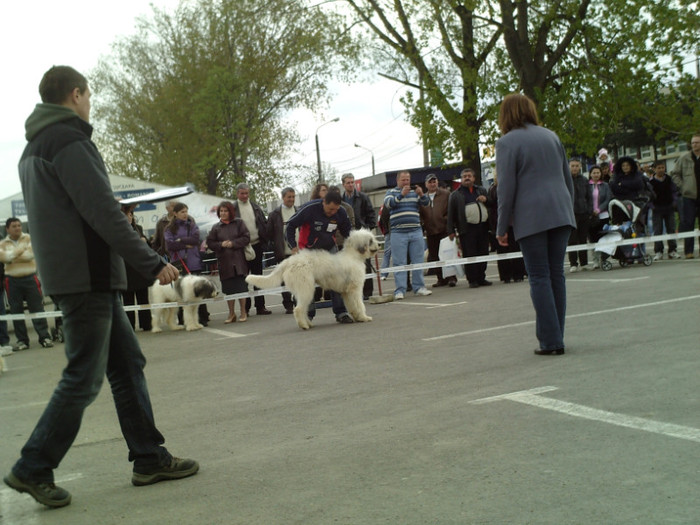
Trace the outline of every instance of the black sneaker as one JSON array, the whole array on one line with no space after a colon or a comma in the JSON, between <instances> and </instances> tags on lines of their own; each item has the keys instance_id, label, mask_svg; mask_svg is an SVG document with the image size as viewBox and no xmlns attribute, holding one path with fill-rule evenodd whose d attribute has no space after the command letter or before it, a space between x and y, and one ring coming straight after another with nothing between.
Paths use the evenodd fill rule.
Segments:
<instances>
[{"instance_id":1,"label":"black sneaker","mask_svg":"<svg viewBox=\"0 0 700 525\"><path fill-rule=\"evenodd\" d=\"M44 348L52 348L54 345L51 339L47 338L40 341L40 345Z\"/></svg>"},{"instance_id":2,"label":"black sneaker","mask_svg":"<svg viewBox=\"0 0 700 525\"><path fill-rule=\"evenodd\" d=\"M340 315L336 317L336 321L339 323L344 324L350 324L354 323L354 321L352 317L347 313Z\"/></svg>"},{"instance_id":3,"label":"black sneaker","mask_svg":"<svg viewBox=\"0 0 700 525\"><path fill-rule=\"evenodd\" d=\"M191 476L197 473L199 469L199 465L195 460L189 459L183 459L172 457L169 465L162 466L149 469L145 472L133 472L132 480L132 484L136 486L141 486L153 484L161 481L179 479Z\"/></svg>"},{"instance_id":4,"label":"black sneaker","mask_svg":"<svg viewBox=\"0 0 700 525\"><path fill-rule=\"evenodd\" d=\"M23 481L18 478L11 472L3 478L6 485L21 493L28 493L38 502L49 507L55 508L67 506L71 503L71 494L63 488L57 487L54 483L40 482L35 483L28 481Z\"/></svg>"}]
</instances>

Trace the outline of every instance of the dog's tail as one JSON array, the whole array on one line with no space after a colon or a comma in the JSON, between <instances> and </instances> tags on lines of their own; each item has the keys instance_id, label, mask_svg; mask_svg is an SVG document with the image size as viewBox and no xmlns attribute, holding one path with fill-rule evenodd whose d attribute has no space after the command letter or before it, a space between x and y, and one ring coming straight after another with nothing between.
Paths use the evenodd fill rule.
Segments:
<instances>
[{"instance_id":1,"label":"dog's tail","mask_svg":"<svg viewBox=\"0 0 700 525\"><path fill-rule=\"evenodd\" d=\"M251 284L261 289L267 289L281 286L283 280L282 276L283 272L281 265L278 265L273 272L267 275L248 275L245 279L247 283Z\"/></svg>"}]
</instances>

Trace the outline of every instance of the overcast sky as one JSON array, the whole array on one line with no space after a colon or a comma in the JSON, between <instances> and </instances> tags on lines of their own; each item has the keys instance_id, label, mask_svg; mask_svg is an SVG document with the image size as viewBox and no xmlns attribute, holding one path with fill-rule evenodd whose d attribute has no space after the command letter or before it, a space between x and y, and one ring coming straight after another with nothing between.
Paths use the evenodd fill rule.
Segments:
<instances>
[{"instance_id":1,"label":"overcast sky","mask_svg":"<svg viewBox=\"0 0 700 525\"><path fill-rule=\"evenodd\" d=\"M5 2L0 30L0 47L3 51L3 66L2 99L6 101L0 125L0 199L21 191L16 167L25 144L24 122L39 100L38 85L43 73L53 65L70 65L85 74L97 65L98 58L109 53L110 45L118 36L133 33L135 17L152 12L148 4L174 9L178 0L104 0L100 2L71 4L46 0ZM317 164L314 137L317 128L326 121L339 116L339 121L323 127L319 132L319 138L322 161L331 163L340 173L352 171L357 179L371 174L371 155L368 151L354 147L355 142L374 152L377 173L388 170L416 167L422 165L422 154L416 131L406 122L400 100L403 87L385 80L378 80L376 84L361 84L350 87L338 86L332 105L316 116L307 111L297 111L292 115L305 142L301 147L301 157L292 160L312 165Z\"/></svg>"}]
</instances>

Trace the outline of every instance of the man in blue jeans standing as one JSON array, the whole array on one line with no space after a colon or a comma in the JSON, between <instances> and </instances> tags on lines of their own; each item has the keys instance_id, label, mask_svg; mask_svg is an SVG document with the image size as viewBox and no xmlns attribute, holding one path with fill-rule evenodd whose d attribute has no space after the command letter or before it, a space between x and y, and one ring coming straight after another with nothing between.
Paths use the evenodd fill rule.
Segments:
<instances>
[{"instance_id":1,"label":"man in blue jeans standing","mask_svg":"<svg viewBox=\"0 0 700 525\"><path fill-rule=\"evenodd\" d=\"M397 174L397 186L387 191L384 201L384 206L389 209L390 215L391 247L394 266L402 266L406 264L408 256L413 264L423 263L425 247L419 212L419 206L427 206L430 201L418 185L412 190L411 185L411 174L406 171L402 171ZM400 271L395 273L395 285L394 300L403 300L407 289L408 271ZM425 296L433 294L425 287L422 269L412 271L413 287L416 295Z\"/></svg>"},{"instance_id":2,"label":"man in blue jeans standing","mask_svg":"<svg viewBox=\"0 0 700 525\"><path fill-rule=\"evenodd\" d=\"M138 272L167 284L177 279L178 271L138 238L114 197L102 158L91 139L92 129L89 123L90 91L84 76L68 66L54 66L44 76L39 87L42 101L26 121L27 145L20 161L19 172L29 220L33 233L33 245L38 271L45 289L63 313L63 326L68 363L49 402L11 471L3 480L16 491L29 493L35 500L50 507L64 507L72 501L70 493L54 484L54 471L75 440L85 408L96 398L106 374L110 384L120 425L129 450L128 459L134 462L132 483L137 486L190 476L198 472L199 466L195 460L174 458L163 445L164 439L156 427L143 371L146 361L123 308L119 292L126 289L125 259Z\"/></svg>"}]
</instances>

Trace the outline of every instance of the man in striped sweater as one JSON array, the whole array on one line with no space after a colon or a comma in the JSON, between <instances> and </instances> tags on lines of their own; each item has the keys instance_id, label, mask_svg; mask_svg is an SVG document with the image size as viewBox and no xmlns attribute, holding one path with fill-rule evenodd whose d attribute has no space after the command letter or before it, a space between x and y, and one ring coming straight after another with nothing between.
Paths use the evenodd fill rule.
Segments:
<instances>
[{"instance_id":1,"label":"man in striped sweater","mask_svg":"<svg viewBox=\"0 0 700 525\"><path fill-rule=\"evenodd\" d=\"M423 261L425 247L419 213L419 206L425 206L429 204L429 199L423 192L422 188L417 185L415 189L411 189L411 174L407 171L402 171L397 174L397 186L387 191L384 201L384 206L389 209L390 217L391 244L393 263L397 266L405 265L409 256L412 263L419 263ZM395 288L394 297L396 301L404 298L407 286L407 271L395 273ZM425 287L423 274L423 270L413 270L413 286L416 295L426 296L432 293Z\"/></svg>"}]
</instances>

